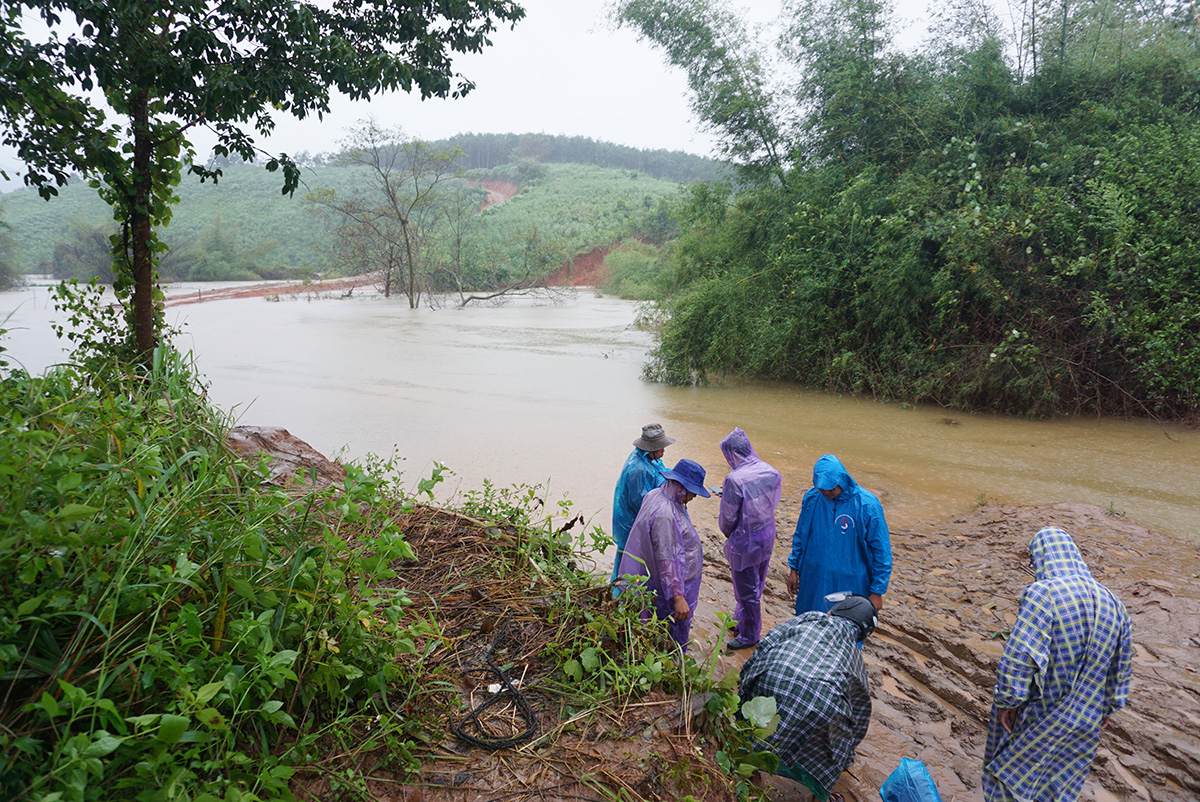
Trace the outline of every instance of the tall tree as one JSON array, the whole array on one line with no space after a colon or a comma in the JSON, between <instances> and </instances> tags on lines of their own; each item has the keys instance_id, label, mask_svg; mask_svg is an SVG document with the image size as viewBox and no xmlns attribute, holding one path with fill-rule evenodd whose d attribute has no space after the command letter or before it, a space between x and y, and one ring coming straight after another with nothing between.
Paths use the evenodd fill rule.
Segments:
<instances>
[{"instance_id":1,"label":"tall tree","mask_svg":"<svg viewBox=\"0 0 1200 802\"><path fill-rule=\"evenodd\" d=\"M747 34L743 22L716 0L620 0L615 7L615 19L664 51L668 63L686 72L693 111L705 126L715 133L725 154L750 171L762 172L783 182L787 173L786 157L791 144L787 137L788 112L777 105L767 74L767 59Z\"/></svg>"},{"instance_id":2,"label":"tall tree","mask_svg":"<svg viewBox=\"0 0 1200 802\"><path fill-rule=\"evenodd\" d=\"M791 21L784 39L784 50L798 63L807 79L799 84L798 99L805 109L813 145L819 158L844 160L851 156L878 156L887 150L892 134L892 117L896 112L893 84L897 72L902 73L902 65L889 63L892 9L889 0L788 0L784 11Z\"/></svg>"},{"instance_id":3,"label":"tall tree","mask_svg":"<svg viewBox=\"0 0 1200 802\"><path fill-rule=\"evenodd\" d=\"M301 118L327 114L334 90L357 100L385 90L419 91L423 98L464 95L474 84L452 71L453 54L481 51L498 22L517 22L525 13L513 0L397 3L392 0L108 0L9 0L0 14L0 121L4 141L28 165L23 178L48 198L76 172L96 179L125 233L116 252L117 294L130 297L133 346L146 359L156 344L161 307L154 297L155 258L161 248L155 231L169 221L183 156L190 155L189 130L207 126L218 138L213 154L253 160L257 151L253 136L271 133L277 110ZM300 168L285 153L267 160L267 170L283 170L283 192L295 191ZM202 180L219 178L220 170L192 163L188 169Z\"/></svg>"},{"instance_id":4,"label":"tall tree","mask_svg":"<svg viewBox=\"0 0 1200 802\"><path fill-rule=\"evenodd\" d=\"M11 227L0 218L0 290L6 290L16 286L19 282L16 272L12 266L12 252L13 240L9 232ZM3 202L0 202L0 214L3 214Z\"/></svg>"},{"instance_id":5,"label":"tall tree","mask_svg":"<svg viewBox=\"0 0 1200 802\"><path fill-rule=\"evenodd\" d=\"M439 213L439 227L431 249L437 272L436 281L437 288L457 290L461 299L469 285L478 274L479 233L481 224L480 215L481 204L487 197L486 191L480 187L458 182L451 188Z\"/></svg>"}]
</instances>

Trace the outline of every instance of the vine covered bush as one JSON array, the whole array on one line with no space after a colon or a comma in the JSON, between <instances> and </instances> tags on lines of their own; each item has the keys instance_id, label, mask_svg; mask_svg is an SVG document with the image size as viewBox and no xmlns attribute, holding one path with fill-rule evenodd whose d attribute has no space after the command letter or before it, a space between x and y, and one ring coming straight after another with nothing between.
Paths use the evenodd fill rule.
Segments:
<instances>
[{"instance_id":1,"label":"vine covered bush","mask_svg":"<svg viewBox=\"0 0 1200 802\"><path fill-rule=\"evenodd\" d=\"M695 382L728 375L751 376L911 402L1038 417L1075 412L1194 419L1200 411L1200 185L1200 67L1192 18L1160 18L1144 8L1115 2L1108 10L1122 25L1096 22L1084 8L1046 11L1035 23L1055 33L1052 53L1042 37L1007 46L985 15L946 13L941 31L919 52L901 53L888 46L886 2L796 0L785 20L786 53L818 80L798 83L799 109L759 108L763 119L798 122L791 128L729 118L721 96L703 94L702 75L692 81L701 113L736 146L756 136L778 154L771 180L758 180L761 164L747 160L740 185L695 188L674 210L682 232L674 252L673 277L661 290L662 330L646 375L667 382ZM669 52L688 32L661 33L648 9L677 2L622 2L626 19ZM727 22L714 18L703 23L719 34ZM767 63L745 56L746 70Z\"/></svg>"}]
</instances>

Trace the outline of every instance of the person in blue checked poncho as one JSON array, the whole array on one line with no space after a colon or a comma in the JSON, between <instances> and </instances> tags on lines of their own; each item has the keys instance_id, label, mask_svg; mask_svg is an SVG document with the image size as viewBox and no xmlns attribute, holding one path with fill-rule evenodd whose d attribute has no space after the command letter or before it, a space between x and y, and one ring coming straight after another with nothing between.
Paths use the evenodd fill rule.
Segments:
<instances>
[{"instance_id":1,"label":"person in blue checked poncho","mask_svg":"<svg viewBox=\"0 0 1200 802\"><path fill-rule=\"evenodd\" d=\"M884 595L887 591L892 570L892 557L889 533L881 504L873 494L857 485L834 454L826 454L818 459L813 469L813 486L805 493L789 559L788 591L795 596L796 615L809 611L825 612L824 596L832 593L847 592L868 597L878 610L882 608Z\"/></svg>"},{"instance_id":2,"label":"person in blue checked poncho","mask_svg":"<svg viewBox=\"0 0 1200 802\"><path fill-rule=\"evenodd\" d=\"M773 752L779 759L778 774L803 783L819 801L841 798L832 791L842 771L853 762L855 750L867 733L871 712L869 680L858 646L875 628L878 614L874 604L864 597L852 595L834 605L828 613L809 611L773 628L759 644L740 672L739 695L744 703L758 697L774 697L779 718L778 729L757 747Z\"/></svg>"},{"instance_id":3,"label":"person in blue checked poncho","mask_svg":"<svg viewBox=\"0 0 1200 802\"><path fill-rule=\"evenodd\" d=\"M999 662L984 759L983 788L987 802L1069 802L1077 800L1096 753L1100 736L1111 714L1125 705L1128 696L1133 654L1130 617L1120 601L1093 578L1070 534L1054 526L1040 529L1029 545L1029 557L1037 580L1027 587L1021 599L1018 615Z\"/></svg>"},{"instance_id":4,"label":"person in blue checked poncho","mask_svg":"<svg viewBox=\"0 0 1200 802\"><path fill-rule=\"evenodd\" d=\"M619 568L632 525L636 519L644 497L647 493L663 484L666 468L662 460L666 447L676 442L674 438L666 436L663 426L657 422L643 426L641 436L633 442L634 448L625 461L614 493L612 523L612 536L617 547L611 580L616 583Z\"/></svg>"}]
</instances>

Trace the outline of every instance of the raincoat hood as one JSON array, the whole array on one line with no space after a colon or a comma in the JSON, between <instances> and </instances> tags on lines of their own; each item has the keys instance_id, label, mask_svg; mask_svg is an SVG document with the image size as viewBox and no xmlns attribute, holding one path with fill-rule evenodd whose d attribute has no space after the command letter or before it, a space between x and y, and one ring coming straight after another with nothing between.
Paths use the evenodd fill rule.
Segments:
<instances>
[{"instance_id":1,"label":"raincoat hood","mask_svg":"<svg viewBox=\"0 0 1200 802\"><path fill-rule=\"evenodd\" d=\"M671 501L680 505L684 505L684 499L688 491L680 482L674 479L667 479L661 487L663 495Z\"/></svg>"},{"instance_id":2,"label":"raincoat hood","mask_svg":"<svg viewBox=\"0 0 1200 802\"><path fill-rule=\"evenodd\" d=\"M842 465L836 456L829 454L821 456L816 462L813 471L813 486L825 489L832 489L833 483L840 487L844 492L857 488L857 485Z\"/></svg>"},{"instance_id":3,"label":"raincoat hood","mask_svg":"<svg viewBox=\"0 0 1200 802\"><path fill-rule=\"evenodd\" d=\"M1066 531L1056 527L1044 527L1032 538L1028 550L1036 575L1038 581L1074 575L1091 577L1090 571L1072 538Z\"/></svg>"},{"instance_id":4,"label":"raincoat hood","mask_svg":"<svg viewBox=\"0 0 1200 802\"><path fill-rule=\"evenodd\" d=\"M749 462L760 461L758 456L751 445L747 435L741 428L736 428L720 442L720 448L730 468L735 469Z\"/></svg>"}]
</instances>

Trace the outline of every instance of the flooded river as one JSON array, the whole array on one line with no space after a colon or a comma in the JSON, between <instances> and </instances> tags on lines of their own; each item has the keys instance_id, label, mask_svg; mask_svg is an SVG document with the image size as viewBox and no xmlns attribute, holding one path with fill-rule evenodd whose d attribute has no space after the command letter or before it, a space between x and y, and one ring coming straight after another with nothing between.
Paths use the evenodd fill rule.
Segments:
<instances>
[{"instance_id":1,"label":"flooded river","mask_svg":"<svg viewBox=\"0 0 1200 802\"><path fill-rule=\"evenodd\" d=\"M636 305L581 289L560 305L520 303L488 308L410 310L404 299L288 297L214 301L168 309L168 319L185 327L179 345L192 349L214 400L241 423L283 426L327 455L357 458L369 453L402 456L405 481L414 486L439 461L455 472L438 491L439 498L479 486L484 477L502 485L548 484L551 503L566 493L584 515L607 529L612 487L642 423L661 421L678 443L666 451L668 465L685 456L708 468L710 484L719 484L726 471L717 443L736 425L746 430L759 454L783 472L785 497L799 497L810 484L812 463L823 453L836 453L858 482L880 494L891 524L910 527L926 520L944 520L971 510L982 500L1030 504L1076 501L1095 504L1184 540L1200 538L1200 432L1149 422L1076 417L1038 422L884 403L758 382L699 388L676 388L646 383L639 378L652 337L634 326ZM0 293L0 320L11 311L7 354L35 373L63 357L49 326L45 289Z\"/></svg>"}]
</instances>

